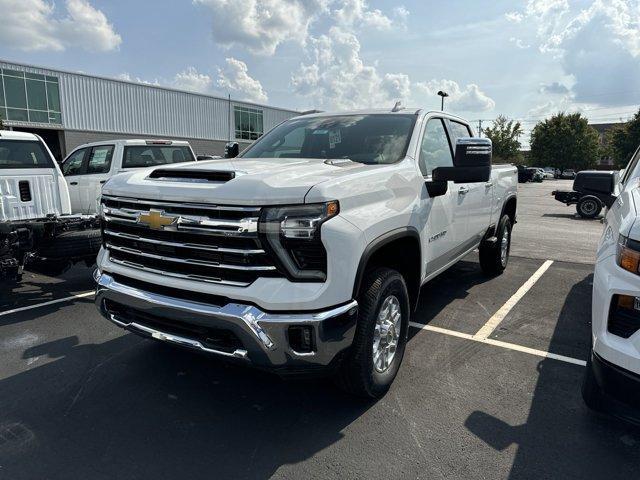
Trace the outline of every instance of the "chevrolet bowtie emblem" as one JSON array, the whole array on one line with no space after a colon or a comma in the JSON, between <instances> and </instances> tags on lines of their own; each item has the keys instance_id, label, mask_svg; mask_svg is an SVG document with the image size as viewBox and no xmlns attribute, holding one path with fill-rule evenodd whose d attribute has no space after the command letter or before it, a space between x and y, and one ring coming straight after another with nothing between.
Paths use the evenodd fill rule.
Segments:
<instances>
[{"instance_id":1,"label":"chevrolet bowtie emblem","mask_svg":"<svg viewBox=\"0 0 640 480\"><path fill-rule=\"evenodd\" d=\"M177 217L171 216L167 216L161 211L151 209L148 214L142 213L138 216L137 222L148 225L151 229L155 229L157 230L162 229L167 226L173 224L177 219Z\"/></svg>"}]
</instances>

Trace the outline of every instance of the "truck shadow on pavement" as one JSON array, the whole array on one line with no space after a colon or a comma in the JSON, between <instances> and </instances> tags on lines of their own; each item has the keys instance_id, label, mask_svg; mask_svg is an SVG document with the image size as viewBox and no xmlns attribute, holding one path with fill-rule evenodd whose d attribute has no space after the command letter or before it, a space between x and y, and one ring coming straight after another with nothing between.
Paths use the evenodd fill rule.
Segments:
<instances>
[{"instance_id":1,"label":"truck shadow on pavement","mask_svg":"<svg viewBox=\"0 0 640 480\"><path fill-rule=\"evenodd\" d=\"M592 413L583 405L580 389L584 367L566 363L552 359L542 359L537 366L538 377L532 399L527 422L521 425L511 425L496 416L480 411L471 412L465 423L466 428L495 450L502 451L513 445L517 444L517 452L509 475L510 479L529 478L608 478L640 478L640 429L613 418ZM588 275L572 287L562 307L548 350L555 353L564 353L568 348L567 343L573 334L573 343L582 343L586 351L580 352L579 359L587 358L590 327L592 275ZM575 335L586 336L587 340L575 340ZM582 325L575 322L578 318L584 318Z\"/></svg>"},{"instance_id":2,"label":"truck shadow on pavement","mask_svg":"<svg viewBox=\"0 0 640 480\"><path fill-rule=\"evenodd\" d=\"M282 466L307 460L342 439L341 431L371 407L372 403L350 398L325 381L281 381L278 377L214 361L210 358L126 334L101 344L81 344L76 336L71 336L26 349L23 358L43 365L0 381L0 477L13 479L56 478L73 479L188 478L268 478Z\"/></svg>"}]
</instances>

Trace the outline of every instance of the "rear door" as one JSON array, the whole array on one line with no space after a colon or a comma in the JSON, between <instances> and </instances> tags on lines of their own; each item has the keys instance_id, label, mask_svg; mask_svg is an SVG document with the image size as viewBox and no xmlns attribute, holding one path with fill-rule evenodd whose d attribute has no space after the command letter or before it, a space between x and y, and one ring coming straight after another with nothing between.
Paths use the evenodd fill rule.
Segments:
<instances>
[{"instance_id":1,"label":"rear door","mask_svg":"<svg viewBox=\"0 0 640 480\"><path fill-rule=\"evenodd\" d=\"M448 190L443 196L429 197L425 186L422 208L426 216L425 231L423 237L424 245L427 258L426 275L431 275L451 262L463 252L466 238L466 217L457 186L452 182L448 182ZM448 167L453 166L453 160L452 151L444 120L437 117L431 117L424 128L418 156L419 166L422 174L426 181L431 180L433 168L441 167Z\"/></svg>"},{"instance_id":2,"label":"rear door","mask_svg":"<svg viewBox=\"0 0 640 480\"><path fill-rule=\"evenodd\" d=\"M77 213L81 211L83 203L81 199L81 185L80 185L82 177L86 172L86 158L89 148L81 148L71 153L63 162L62 167L62 171L68 186L72 213Z\"/></svg>"},{"instance_id":3,"label":"rear door","mask_svg":"<svg viewBox=\"0 0 640 480\"><path fill-rule=\"evenodd\" d=\"M97 212L97 200L100 195L103 184L108 180L111 175L113 154L115 147L114 145L101 145L92 147L88 153L86 163L86 173L81 177L79 182L81 202L81 210L75 213L81 213L92 214Z\"/></svg>"},{"instance_id":4,"label":"rear door","mask_svg":"<svg viewBox=\"0 0 640 480\"><path fill-rule=\"evenodd\" d=\"M470 243L481 240L486 231L489 226L491 219L491 211L494 187L491 177L489 182L456 184L459 204L463 209L465 217L466 229L465 236ZM457 139L473 136L471 130L467 125L448 118L447 123L454 152Z\"/></svg>"}]
</instances>

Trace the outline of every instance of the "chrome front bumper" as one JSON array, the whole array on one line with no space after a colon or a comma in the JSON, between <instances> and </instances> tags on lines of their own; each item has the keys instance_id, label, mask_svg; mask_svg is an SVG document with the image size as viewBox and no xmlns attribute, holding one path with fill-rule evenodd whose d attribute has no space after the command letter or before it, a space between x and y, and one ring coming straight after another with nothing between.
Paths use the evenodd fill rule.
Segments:
<instances>
[{"instance_id":1,"label":"chrome front bumper","mask_svg":"<svg viewBox=\"0 0 640 480\"><path fill-rule=\"evenodd\" d=\"M117 281L110 275L96 270L94 277L97 283L95 303L102 315L116 325L141 335L223 357L238 359L258 367L293 373L307 369L320 369L330 366L340 353L345 351L352 345L357 319L357 301L353 301L321 312L299 313L269 313L251 305L232 303L220 306L172 297L139 289ZM242 347L227 351L207 347L199 340L146 325L136 319L143 316L161 318L165 325L169 321L177 326L184 325L222 329L232 332L242 343ZM312 326L314 352L296 352L289 344L288 331L290 326ZM125 313L110 311L111 302L126 307Z\"/></svg>"}]
</instances>

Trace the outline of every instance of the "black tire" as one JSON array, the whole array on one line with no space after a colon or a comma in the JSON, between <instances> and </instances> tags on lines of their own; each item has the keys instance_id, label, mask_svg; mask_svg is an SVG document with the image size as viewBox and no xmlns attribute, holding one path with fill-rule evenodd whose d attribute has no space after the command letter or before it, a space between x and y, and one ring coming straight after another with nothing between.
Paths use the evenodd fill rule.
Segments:
<instances>
[{"instance_id":1,"label":"black tire","mask_svg":"<svg viewBox=\"0 0 640 480\"><path fill-rule=\"evenodd\" d=\"M387 268L376 268L365 275L362 292L358 298L359 304L358 323L351 351L340 367L336 379L339 386L348 392L357 396L368 398L379 398L387 392L396 376L403 358L406 345L409 325L410 309L409 297L404 279L397 271ZM398 302L400 313L400 332L397 339L397 345L390 364L384 371L379 371L374 365L374 338L378 316L385 301L393 296Z\"/></svg>"},{"instance_id":2,"label":"black tire","mask_svg":"<svg viewBox=\"0 0 640 480\"><path fill-rule=\"evenodd\" d=\"M598 385L593 372L592 359L592 351L590 351L586 367L581 390L583 399L587 407L594 411L601 412L604 410L603 403L604 401L602 393Z\"/></svg>"},{"instance_id":3,"label":"black tire","mask_svg":"<svg viewBox=\"0 0 640 480\"><path fill-rule=\"evenodd\" d=\"M101 245L101 233L99 229L88 229L86 230L79 230L64 232L58 235L53 240L49 241L38 250L38 256L48 259L57 260L87 257L97 255Z\"/></svg>"},{"instance_id":4,"label":"black tire","mask_svg":"<svg viewBox=\"0 0 640 480\"><path fill-rule=\"evenodd\" d=\"M480 243L479 252L479 257L481 269L485 275L492 276L501 274L505 269L508 263L510 251L512 227L510 218L505 213L499 222L496 234L497 241L493 243L487 242ZM506 255L503 257L502 243L506 233Z\"/></svg>"},{"instance_id":5,"label":"black tire","mask_svg":"<svg viewBox=\"0 0 640 480\"><path fill-rule=\"evenodd\" d=\"M593 218L597 217L600 213L603 207L601 201L597 197L591 196L583 196L578 202L576 206L577 213L584 218Z\"/></svg>"}]
</instances>

